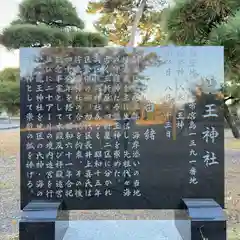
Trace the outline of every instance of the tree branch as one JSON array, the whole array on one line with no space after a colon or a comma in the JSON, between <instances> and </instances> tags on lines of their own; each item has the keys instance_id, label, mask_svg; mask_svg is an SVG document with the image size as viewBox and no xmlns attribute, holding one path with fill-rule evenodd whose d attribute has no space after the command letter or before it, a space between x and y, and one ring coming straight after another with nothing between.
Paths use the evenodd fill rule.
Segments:
<instances>
[{"instance_id":1,"label":"tree branch","mask_svg":"<svg viewBox=\"0 0 240 240\"><path fill-rule=\"evenodd\" d=\"M135 18L131 31L130 40L128 44L128 46L133 47L135 43L135 39L138 25L142 16L144 8L146 4L146 0L142 0L140 4L137 12Z\"/></svg>"}]
</instances>

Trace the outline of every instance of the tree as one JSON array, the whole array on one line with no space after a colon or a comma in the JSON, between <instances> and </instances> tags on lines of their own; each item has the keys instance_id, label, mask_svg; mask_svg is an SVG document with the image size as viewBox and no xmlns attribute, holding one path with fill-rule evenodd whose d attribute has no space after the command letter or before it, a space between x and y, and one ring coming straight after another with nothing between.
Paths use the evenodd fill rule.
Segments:
<instances>
[{"instance_id":1,"label":"tree","mask_svg":"<svg viewBox=\"0 0 240 240\"><path fill-rule=\"evenodd\" d=\"M136 38L137 31L139 23L142 17L145 6L146 6L147 0L143 0L139 3L138 10L136 12L135 17L131 31L130 40L128 44L128 46L135 46Z\"/></svg>"},{"instance_id":2,"label":"tree","mask_svg":"<svg viewBox=\"0 0 240 240\"><path fill-rule=\"evenodd\" d=\"M6 28L3 31L0 35L0 44L4 45L8 49L17 49L23 47L60 47L58 46L67 47L71 46L76 47L101 47L106 45L107 41L105 37L98 33L83 32L84 23L78 16L76 9L68 0L41 0L37 1L33 0L23 0L19 5L19 12L17 18ZM4 107L7 107L10 112L10 107L17 107L17 105L6 106L6 104L14 100L14 96L18 96L20 91L19 82L16 86L15 82L4 81L2 84L1 93L1 101L5 101ZM9 101L7 98L8 95Z\"/></svg>"},{"instance_id":3,"label":"tree","mask_svg":"<svg viewBox=\"0 0 240 240\"><path fill-rule=\"evenodd\" d=\"M37 64L30 77L35 78L38 73L42 73L41 81L44 86L44 82L42 79L50 78L55 80L57 72L53 69L59 68L59 65L55 59L59 58L68 60L61 63L61 75L64 76L60 84L55 81L50 82L59 93L59 88L66 89L66 91L61 93L61 95L66 94L66 99L70 99L77 111L80 110L82 117L89 112L94 112L93 107L93 102L101 105L102 107L101 116L104 116L110 112L112 113L117 102L120 102L122 106L134 103L138 103L146 87L144 83L147 79L146 77L140 74L149 66L163 64L163 62L154 52L150 53L142 50L132 51L122 48L94 48L96 49L84 48L79 49L73 48L44 48L40 51L36 51L35 54L38 55L35 62ZM135 95L137 99L134 101L128 101L124 102L124 88L127 84L128 87L127 94L130 99ZM120 89L119 100L114 93L113 95L113 90L118 84ZM124 71L126 63L130 65L129 72ZM74 60L77 56L81 56L82 61L78 62L78 63ZM22 76L22 83L27 84L26 76ZM134 66L138 63L139 70L134 72ZM54 70L46 73L41 69L47 69L46 68ZM122 118L125 111L120 111ZM49 56L52 57L52 61L49 61ZM84 63L86 59L88 63ZM125 62L128 58L129 62ZM26 98L26 94L24 94L24 98ZM139 61L136 61L136 56ZM86 70L88 72L85 76Z\"/></svg>"},{"instance_id":4,"label":"tree","mask_svg":"<svg viewBox=\"0 0 240 240\"><path fill-rule=\"evenodd\" d=\"M50 46L54 47L58 46L88 47L105 46L107 43L105 37L97 33L84 32L84 23L78 16L76 9L68 0L23 0L19 5L19 13L17 19L12 22L7 28L5 28L0 36L0 43L9 49L17 49L21 47L43 47Z\"/></svg>"},{"instance_id":5,"label":"tree","mask_svg":"<svg viewBox=\"0 0 240 240\"><path fill-rule=\"evenodd\" d=\"M0 72L0 109L4 110L8 113L12 115L18 113L20 106L20 97L19 84L20 86L19 77L19 69L17 68L6 68Z\"/></svg>"},{"instance_id":6,"label":"tree","mask_svg":"<svg viewBox=\"0 0 240 240\"><path fill-rule=\"evenodd\" d=\"M176 0L176 4L165 12L163 18L165 25L165 30L167 31L168 35L167 39L169 43L173 43L177 45L192 45L194 46L205 45L224 46L225 64L225 78L232 87L227 90L236 89L230 93L236 97L240 97L240 85L239 87L240 79L240 11L236 11L240 8L240 1L236 0L224 0L220 1L204 0Z\"/></svg>"},{"instance_id":7,"label":"tree","mask_svg":"<svg viewBox=\"0 0 240 240\"><path fill-rule=\"evenodd\" d=\"M110 42L122 46L126 46L135 39L136 27L138 27L138 32L141 37L141 42L137 45L142 46L153 46L160 45L165 38L165 34L164 34L160 24L160 21L163 10L162 11L162 6L165 1L155 0L146 1L136 0L138 1L130 0L99 0L97 1L90 1L89 3L87 12L93 14L100 13L101 15L99 19L95 24L96 29L97 29L108 37Z\"/></svg>"}]
</instances>

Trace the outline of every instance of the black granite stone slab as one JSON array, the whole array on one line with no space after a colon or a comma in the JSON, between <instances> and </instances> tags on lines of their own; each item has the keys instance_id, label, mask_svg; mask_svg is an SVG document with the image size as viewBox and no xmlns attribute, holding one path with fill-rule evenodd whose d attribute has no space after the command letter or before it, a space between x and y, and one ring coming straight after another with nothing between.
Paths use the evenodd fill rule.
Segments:
<instances>
[{"instance_id":1,"label":"black granite stone slab","mask_svg":"<svg viewBox=\"0 0 240 240\"><path fill-rule=\"evenodd\" d=\"M105 89L108 83L113 87L117 85L117 80L111 80L115 68L119 68L120 86L122 90L126 84L123 79L124 66L125 60L120 58L130 49L121 48L89 49L65 49L61 52L52 48L47 49L20 49L22 58L28 59L31 64L21 63L21 210L33 200L52 200L64 202L66 210L89 209L177 209L182 208L181 198L212 198L224 208L224 126L222 106L222 101L217 99L215 93L203 93L199 98L177 100L175 96L176 103L174 111L169 119L159 120L146 110L146 101L142 101L145 93L149 99L155 94L154 89L165 95L166 84L174 88L176 84L175 77L165 80L161 83L156 80L157 75L162 76L166 66L163 58L158 65L142 67L145 57L151 53L157 58L162 58L158 48L140 48L136 50L142 58L139 73L130 72L135 79L144 73L149 78L147 88L153 88L150 92L130 83L134 90L129 91L129 95L133 95L133 91L138 91L139 103L132 99L126 101L122 92L118 93ZM128 129L124 129L116 130L114 126L108 127L89 126L89 113L96 117L97 111L103 119L109 113L116 113L114 106L119 101L121 107L120 118L125 114L129 116L133 111L139 114L143 112L145 121L132 119ZM91 68L86 76L72 71L70 67L77 67L82 70L86 66ZM85 65L84 56L92 56L98 52L100 57L100 63L93 59ZM177 128L178 120L184 110L183 129ZM88 77L96 71L99 78L93 84ZM207 130L212 134L217 133L217 137L207 139L203 137ZM167 121L172 127L170 139L166 135ZM189 129L190 117L194 118L196 129ZM111 58L110 69L106 70L107 56ZM196 78L191 77L186 85L195 84ZM106 103L102 100L106 97L111 95L112 101ZM210 108L215 115L211 117L205 116ZM118 144L121 155L119 159L114 158L119 152L115 149ZM42 57L42 62L37 62L32 56ZM100 103L103 109L96 111L95 106ZM110 117L114 125L119 120L115 117ZM185 55L184 60L190 62L191 56ZM126 103L132 110L125 110ZM73 61L81 58L80 64ZM66 62L58 63L60 58ZM59 124L63 125L62 129L58 129ZM223 82L217 80L218 86ZM222 47L218 51L223 54ZM90 86L93 90L85 90ZM69 75L74 76L69 80ZM188 47L184 51L189 52ZM173 52L178 50L174 47ZM190 94L187 88L186 93ZM140 107L141 103L145 108ZM116 141L119 134L120 138Z\"/></svg>"},{"instance_id":2,"label":"black granite stone slab","mask_svg":"<svg viewBox=\"0 0 240 240\"><path fill-rule=\"evenodd\" d=\"M210 239L215 240L221 239L222 240L227 240L227 235L226 226L227 218L223 210L218 203L211 199L183 199L182 203L185 210L179 214L180 213L176 214L175 219L175 225L179 232L183 240L193 239L194 240ZM191 233L191 237L189 237L189 233Z\"/></svg>"},{"instance_id":3,"label":"black granite stone slab","mask_svg":"<svg viewBox=\"0 0 240 240\"><path fill-rule=\"evenodd\" d=\"M19 239L22 240L62 240L68 228L69 224L69 218L68 211L63 211L63 205L61 202L43 201L36 200L32 201L22 210L21 219L19 223Z\"/></svg>"}]
</instances>

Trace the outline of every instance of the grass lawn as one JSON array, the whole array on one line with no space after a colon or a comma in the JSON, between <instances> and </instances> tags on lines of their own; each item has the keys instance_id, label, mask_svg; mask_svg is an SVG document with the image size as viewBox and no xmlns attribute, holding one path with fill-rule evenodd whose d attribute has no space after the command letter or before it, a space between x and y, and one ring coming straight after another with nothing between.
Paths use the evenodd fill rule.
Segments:
<instances>
[{"instance_id":1,"label":"grass lawn","mask_svg":"<svg viewBox=\"0 0 240 240\"><path fill-rule=\"evenodd\" d=\"M236 139L235 139L233 140L232 140L228 142L225 144L225 148L228 149L240 150L240 140Z\"/></svg>"},{"instance_id":2,"label":"grass lawn","mask_svg":"<svg viewBox=\"0 0 240 240\"><path fill-rule=\"evenodd\" d=\"M20 134L18 130L3 130L5 131L0 131L0 157L6 157L19 156L20 148Z\"/></svg>"}]
</instances>

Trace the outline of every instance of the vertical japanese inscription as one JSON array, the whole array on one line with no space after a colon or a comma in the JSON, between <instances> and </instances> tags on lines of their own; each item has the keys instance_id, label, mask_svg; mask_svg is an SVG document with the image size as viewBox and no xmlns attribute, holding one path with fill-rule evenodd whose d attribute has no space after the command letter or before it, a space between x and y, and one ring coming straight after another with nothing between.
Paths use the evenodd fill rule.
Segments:
<instances>
[{"instance_id":1,"label":"vertical japanese inscription","mask_svg":"<svg viewBox=\"0 0 240 240\"><path fill-rule=\"evenodd\" d=\"M121 183L125 186L121 196L141 196L140 183L138 177L140 173L138 169L140 153L140 133L131 131L130 117L134 110L131 106L131 101L136 97L131 87L130 81L120 81L121 68L129 62L127 55L123 58L93 54L89 50L89 55L60 57L47 57L44 62L44 66L35 77L28 78L26 85L27 93L27 111L26 118L27 140L25 148L27 152L26 173L28 190L37 197L56 198L77 198L81 199L90 197L113 196L114 185ZM137 65L138 60L135 56L131 63Z\"/></svg>"},{"instance_id":2,"label":"vertical japanese inscription","mask_svg":"<svg viewBox=\"0 0 240 240\"><path fill-rule=\"evenodd\" d=\"M189 49L167 48L169 54L161 56L166 60L163 65L149 70L144 67L144 61L148 62L144 55L134 56L134 51L130 54L125 50L118 49L109 51L107 48L103 50L84 49L64 50L66 54L52 54L53 49L49 50L48 56L44 55L42 60L33 71L31 77L25 78L24 85L25 89L24 116L25 125L23 142L24 151L22 163L25 200L38 198L49 199L64 199L70 208L74 209L81 208L85 209L95 207L105 208L109 205L126 208L136 205L145 208L160 207L155 200L158 192L164 189L170 202L158 194L158 198L168 207L176 206L177 201L182 197L180 192L178 196L172 195L172 189L178 188L177 183L182 186L186 186L186 194L203 196L199 189L212 174L221 172L221 151L219 145L222 136L218 107L215 101L201 99L190 91L186 91L186 86L198 80L195 69L195 58L199 58L193 51L189 58ZM158 71L166 71L167 81L158 79ZM215 179L210 186L217 186ZM138 73L142 68L148 71ZM126 65L130 66L126 74ZM191 67L189 74L186 70ZM78 200L82 200L80 207Z\"/></svg>"},{"instance_id":3,"label":"vertical japanese inscription","mask_svg":"<svg viewBox=\"0 0 240 240\"><path fill-rule=\"evenodd\" d=\"M189 154L190 159L189 161L190 165L189 172L190 176L189 183L192 184L198 184L198 180L196 175L197 173L197 168L196 168L198 156L198 152L196 151L197 141L198 137L196 131L197 131L197 127L195 122L197 113L196 112L196 102L192 102L188 104L189 113L188 114L187 119L189 123L188 127L189 129L189 135L190 139L189 144L189 149L190 147Z\"/></svg>"},{"instance_id":4,"label":"vertical japanese inscription","mask_svg":"<svg viewBox=\"0 0 240 240\"><path fill-rule=\"evenodd\" d=\"M219 136L219 134L214 125L213 124L209 126L205 126L205 131L202 132L202 137L203 141L209 145L214 144L216 144L216 140ZM218 160L217 159L216 153L212 151L209 151L209 149L205 149L205 154L203 157L204 162L206 167L209 167L213 165L219 164ZM206 104L205 107L205 111L203 115L203 118L207 119L212 118L218 118L219 116L219 115L216 104L212 104L214 103L210 104Z\"/></svg>"}]
</instances>

